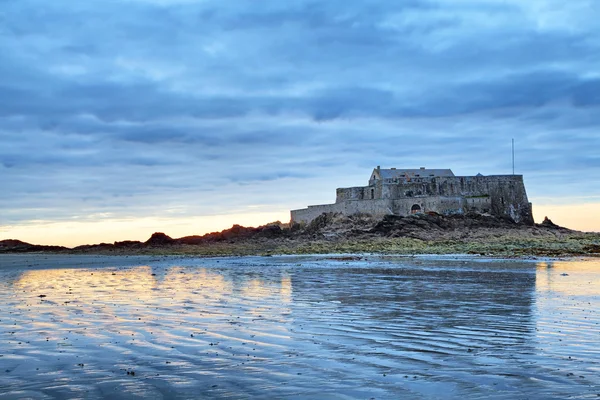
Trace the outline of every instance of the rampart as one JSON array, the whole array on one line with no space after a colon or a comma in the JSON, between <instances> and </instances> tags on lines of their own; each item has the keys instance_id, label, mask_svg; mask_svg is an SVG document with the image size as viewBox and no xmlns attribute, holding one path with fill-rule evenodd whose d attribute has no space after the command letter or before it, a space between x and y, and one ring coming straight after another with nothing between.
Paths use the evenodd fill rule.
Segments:
<instances>
[{"instance_id":1,"label":"rampart","mask_svg":"<svg viewBox=\"0 0 600 400\"><path fill-rule=\"evenodd\" d=\"M388 179L370 179L370 185L362 187L340 188L336 190L336 203L310 206L308 208L291 211L291 221L305 224L325 212L333 212L348 215L363 213L378 217L391 214L402 215L425 212L433 212L446 215L453 214L464 214L473 212L506 217L518 223L533 224L532 209L527 197L522 175L466 176L445 176L404 177ZM383 170L376 169L377 173Z\"/></svg>"}]
</instances>

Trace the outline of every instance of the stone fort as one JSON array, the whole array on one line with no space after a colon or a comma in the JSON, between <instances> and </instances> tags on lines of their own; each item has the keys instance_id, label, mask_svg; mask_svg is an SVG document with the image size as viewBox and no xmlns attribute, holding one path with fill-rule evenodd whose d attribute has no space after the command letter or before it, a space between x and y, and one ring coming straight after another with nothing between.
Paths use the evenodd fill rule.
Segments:
<instances>
[{"instance_id":1,"label":"stone fort","mask_svg":"<svg viewBox=\"0 0 600 400\"><path fill-rule=\"evenodd\" d=\"M308 223L323 213L340 213L347 216L359 213L380 217L390 214L404 216L420 213L436 213L444 215L476 213L507 217L518 223L533 224L532 207L528 200L522 175L457 176L449 169L429 169L422 167L418 169L383 169L378 166L372 172L367 186L336 189L336 200L334 204L315 205L305 208L291 211L291 222Z\"/></svg>"}]
</instances>

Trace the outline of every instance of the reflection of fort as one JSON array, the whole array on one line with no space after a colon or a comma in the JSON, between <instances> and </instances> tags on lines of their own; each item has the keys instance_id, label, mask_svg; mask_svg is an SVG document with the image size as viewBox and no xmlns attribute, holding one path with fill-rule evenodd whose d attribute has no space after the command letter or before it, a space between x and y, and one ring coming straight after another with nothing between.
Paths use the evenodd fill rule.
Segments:
<instances>
[{"instance_id":1,"label":"reflection of fort","mask_svg":"<svg viewBox=\"0 0 600 400\"><path fill-rule=\"evenodd\" d=\"M95 301L107 296L120 301L155 301L163 297L173 301L197 301L200 294L203 301L220 301L235 297L251 300L272 299L286 304L292 301L311 302L336 302L338 308L361 313L366 318L387 321L410 318L421 320L427 325L430 319L434 325L452 326L467 322L471 326L489 326L490 318L496 321L505 318L513 324L518 321L527 328L536 284L535 268L511 268L509 263L497 266L476 268L462 265L434 268L421 265L400 268L392 265L388 268L329 268L284 270L271 268L266 271L249 270L245 268L187 268L181 267L153 268L146 266L121 269L110 268L89 270L57 269L26 271L14 281L15 293L30 299L38 294L54 292L58 300ZM546 282L537 282L537 286L553 284L549 275ZM544 264L542 269L552 269Z\"/></svg>"},{"instance_id":2,"label":"reflection of fort","mask_svg":"<svg viewBox=\"0 0 600 400\"><path fill-rule=\"evenodd\" d=\"M596 382L598 364L594 358L598 333L599 263L548 263L442 260L382 257L356 261L309 256L289 257L184 260L189 266L168 266L166 262L155 266L54 269L5 268L0 271L0 301L3 305L5 328L0 330L0 341L4 346L0 385L10 398L23 398L24 388L36 398L77 398L86 390L92 398L121 398L135 390L140 398L290 397L407 398L539 398L588 397ZM136 377L124 373L135 367Z\"/></svg>"},{"instance_id":3,"label":"reflection of fort","mask_svg":"<svg viewBox=\"0 0 600 400\"><path fill-rule=\"evenodd\" d=\"M281 306L293 306L292 302L335 304L336 310L356 314L360 318L385 323L397 323L410 320L424 328L464 326L483 329L495 329L507 324L525 333L531 326L531 311L536 284L536 268L512 267L508 264L477 267L477 265L445 265L436 269L423 265L397 267L391 264L385 268L360 267L354 268L281 269L273 268L263 271L254 269L222 267L194 268L175 267L163 268L140 267L120 269L66 270L41 270L24 272L13 284L17 295L31 299L40 294L52 294L47 300L86 303L109 300L115 304L139 303L156 304L210 304L236 298L252 303L263 301L277 302Z\"/></svg>"},{"instance_id":4,"label":"reflection of fort","mask_svg":"<svg viewBox=\"0 0 600 400\"><path fill-rule=\"evenodd\" d=\"M384 268L373 268L368 265L363 268L329 268L319 270L318 278L313 272L297 273L293 276L294 302L319 302L336 305L330 309L332 315L349 314L365 328L379 329L384 326L387 334L391 333L397 328L400 335L404 329L411 335L427 335L435 331L449 331L456 330L478 332L484 335L492 335L503 332L522 344L535 328L535 321L532 315L536 285L536 272L534 264L484 263L455 264L438 261L430 264L417 262L422 265L389 265Z\"/></svg>"}]
</instances>

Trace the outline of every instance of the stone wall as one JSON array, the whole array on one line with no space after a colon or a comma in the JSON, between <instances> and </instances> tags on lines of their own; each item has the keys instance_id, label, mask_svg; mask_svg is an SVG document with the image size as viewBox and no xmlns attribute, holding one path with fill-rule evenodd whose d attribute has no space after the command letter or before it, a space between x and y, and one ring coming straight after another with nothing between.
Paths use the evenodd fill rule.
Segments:
<instances>
[{"instance_id":1,"label":"stone wall","mask_svg":"<svg viewBox=\"0 0 600 400\"><path fill-rule=\"evenodd\" d=\"M364 213L379 217L394 213L392 202L389 200L375 199L377 200L349 200L335 204L317 205L309 206L305 209L291 210L291 221L299 223L308 223L323 213L341 213L345 215L351 215L359 213Z\"/></svg>"},{"instance_id":2,"label":"stone wall","mask_svg":"<svg viewBox=\"0 0 600 400\"><path fill-rule=\"evenodd\" d=\"M531 205L528 200L522 175L499 175L495 176L441 177L434 178L429 181L415 181L392 186L391 198L395 199L394 214L405 215L411 211L407 203L419 204L424 211L433 211L443 214L459 214L471 211L509 217L516 222L533 224ZM410 198L408 202L399 200Z\"/></svg>"},{"instance_id":3,"label":"stone wall","mask_svg":"<svg viewBox=\"0 0 600 400\"><path fill-rule=\"evenodd\" d=\"M308 223L323 213L331 213L342 212L343 214L344 208L344 203L334 203L336 204L317 205L309 206L305 209L291 210L291 221L299 223Z\"/></svg>"},{"instance_id":4,"label":"stone wall","mask_svg":"<svg viewBox=\"0 0 600 400\"><path fill-rule=\"evenodd\" d=\"M516 222L521 222L532 225L534 222L532 214L532 207L528 200L523 180L521 175L520 180L512 179L507 179L507 177L502 177L504 179L493 182L489 182L490 189L491 209L491 214L496 215L509 217Z\"/></svg>"},{"instance_id":5,"label":"stone wall","mask_svg":"<svg viewBox=\"0 0 600 400\"><path fill-rule=\"evenodd\" d=\"M336 203L343 202L349 200L357 200L372 199L370 189L369 187L353 187L349 188L340 188L336 189Z\"/></svg>"},{"instance_id":6,"label":"stone wall","mask_svg":"<svg viewBox=\"0 0 600 400\"><path fill-rule=\"evenodd\" d=\"M409 215L416 204L421 212L433 211L442 214L460 214L471 212L488 213L499 216L506 216L517 222L533 224L531 205L528 201L522 175L500 175L495 176L439 177L428 179L415 179L409 182L388 185L377 182L371 186L336 189L336 204L310 206L305 209L291 211L291 219L295 222L308 222L325 212L336 212L348 215L363 213L379 216L391 214L402 215Z\"/></svg>"},{"instance_id":7,"label":"stone wall","mask_svg":"<svg viewBox=\"0 0 600 400\"><path fill-rule=\"evenodd\" d=\"M352 201L348 201L343 204L343 210L342 212L346 215L350 215L360 213L371 214L369 215L380 217L394 213L393 208L393 202L389 200L385 199L376 199L374 200Z\"/></svg>"},{"instance_id":8,"label":"stone wall","mask_svg":"<svg viewBox=\"0 0 600 400\"><path fill-rule=\"evenodd\" d=\"M462 195L465 199L465 208L471 209L475 211L488 212L494 215L508 217L517 222L521 222L529 224L533 224L533 219L531 207L527 197L522 175L498 175L496 176L485 176L442 178L436 179L441 189L442 193L447 194Z\"/></svg>"},{"instance_id":9,"label":"stone wall","mask_svg":"<svg viewBox=\"0 0 600 400\"><path fill-rule=\"evenodd\" d=\"M466 212L471 212L469 211L484 213L491 213L491 198L488 194L484 196L472 197L466 196L463 201L463 206Z\"/></svg>"}]
</instances>

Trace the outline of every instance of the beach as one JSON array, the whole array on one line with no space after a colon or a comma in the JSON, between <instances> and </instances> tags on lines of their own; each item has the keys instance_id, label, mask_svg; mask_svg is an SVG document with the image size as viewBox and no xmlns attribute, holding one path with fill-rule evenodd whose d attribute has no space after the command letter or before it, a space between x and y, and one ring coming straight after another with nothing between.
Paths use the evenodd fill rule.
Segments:
<instances>
[{"instance_id":1,"label":"beach","mask_svg":"<svg viewBox=\"0 0 600 400\"><path fill-rule=\"evenodd\" d=\"M600 261L596 259L541 260L506 260L464 255L450 256L330 255L201 258L165 256L104 256L33 254L0 256L0 399L62 399L313 398L326 399L533 398L554 399L600 397L600 352L598 348L600 321Z\"/></svg>"}]
</instances>

